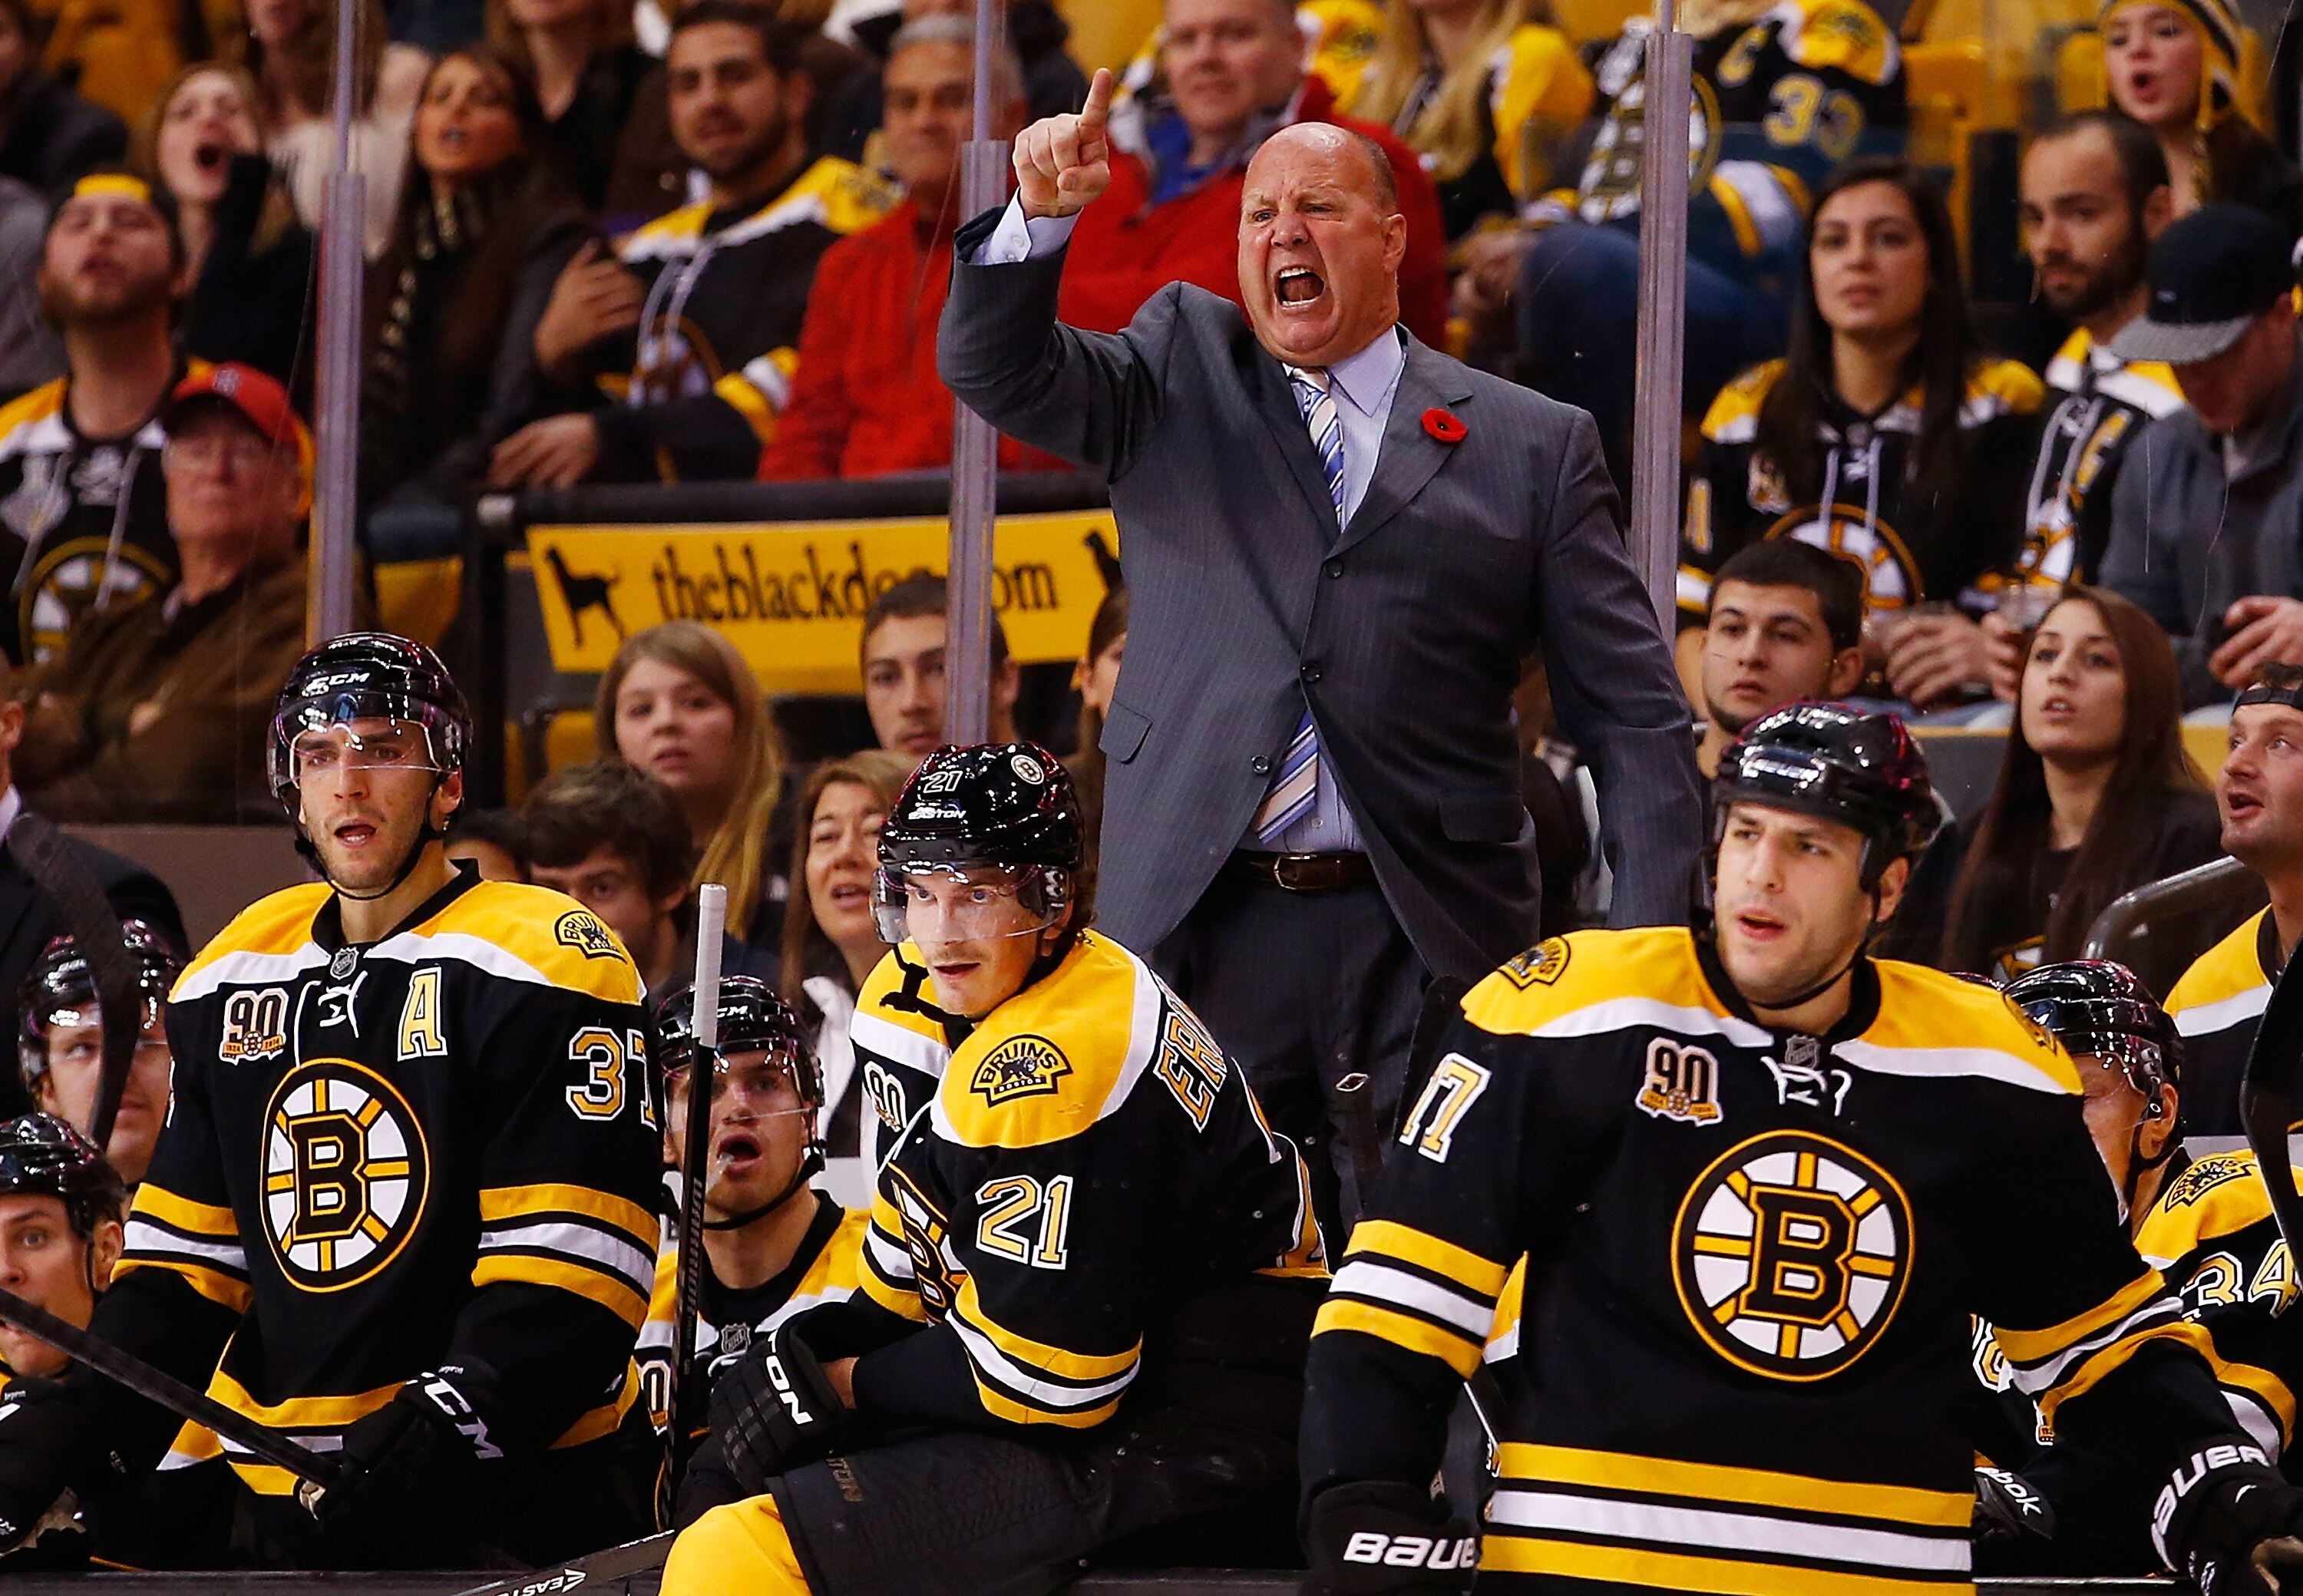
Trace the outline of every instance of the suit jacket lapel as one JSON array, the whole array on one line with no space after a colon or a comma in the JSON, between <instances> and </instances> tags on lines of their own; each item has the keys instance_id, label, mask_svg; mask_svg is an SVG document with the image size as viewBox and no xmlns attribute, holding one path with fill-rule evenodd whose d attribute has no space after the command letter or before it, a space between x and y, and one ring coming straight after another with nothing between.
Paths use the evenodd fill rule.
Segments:
<instances>
[{"instance_id":1,"label":"suit jacket lapel","mask_svg":"<svg viewBox=\"0 0 2303 1596\"><path fill-rule=\"evenodd\" d=\"M1272 432L1281 453L1319 519L1323 545L1335 541L1336 518L1324 469L1282 366L1254 342L1251 333L1244 340L1248 370L1244 373L1257 411Z\"/></svg>"},{"instance_id":2,"label":"suit jacket lapel","mask_svg":"<svg viewBox=\"0 0 2303 1596\"><path fill-rule=\"evenodd\" d=\"M1460 368L1410 335L1406 339L1405 363L1393 400L1374 476L1337 549L1339 553L1372 536L1420 493L1458 445L1441 443L1425 432L1421 419L1427 410L1462 404L1472 396Z\"/></svg>"}]
</instances>

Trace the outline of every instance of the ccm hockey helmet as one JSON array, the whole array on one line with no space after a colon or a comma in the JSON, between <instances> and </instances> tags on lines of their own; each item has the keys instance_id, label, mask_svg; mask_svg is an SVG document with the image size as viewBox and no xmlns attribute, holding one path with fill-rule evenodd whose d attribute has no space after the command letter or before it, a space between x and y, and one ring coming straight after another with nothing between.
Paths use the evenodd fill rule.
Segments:
<instances>
[{"instance_id":1,"label":"ccm hockey helmet","mask_svg":"<svg viewBox=\"0 0 2303 1596\"><path fill-rule=\"evenodd\" d=\"M1920 853L1931 840L1941 822L1925 757L1900 720L1890 714L1862 713L1836 703L1801 703L1776 710L1752 723L1721 755L1715 781L1715 840L1731 805L1749 803L1813 815L1851 826L1866 839L1862 877L1867 886L1875 884L1890 862Z\"/></svg>"}]
</instances>

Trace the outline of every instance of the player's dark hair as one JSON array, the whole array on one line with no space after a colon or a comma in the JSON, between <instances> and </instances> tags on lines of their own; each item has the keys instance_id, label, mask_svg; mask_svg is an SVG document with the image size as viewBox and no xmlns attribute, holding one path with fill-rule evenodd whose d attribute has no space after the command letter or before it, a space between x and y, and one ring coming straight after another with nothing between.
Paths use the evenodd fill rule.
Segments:
<instances>
[{"instance_id":1,"label":"player's dark hair","mask_svg":"<svg viewBox=\"0 0 2303 1596\"><path fill-rule=\"evenodd\" d=\"M1819 615L1835 651L1854 647L1860 644L1863 598L1861 577L1853 563L1808 543L1791 537L1767 537L1748 545L1730 557L1713 578L1711 592L1715 598L1723 584L1733 581L1756 587L1797 587L1810 592L1817 601Z\"/></svg>"},{"instance_id":2,"label":"player's dark hair","mask_svg":"<svg viewBox=\"0 0 2303 1596\"><path fill-rule=\"evenodd\" d=\"M949 590L946 577L925 571L916 571L877 594L866 612L859 640L859 660L868 648L872 637L887 621L897 619L914 619L930 616L949 618ZM996 670L1008 661L1010 647L1002 625L996 613L990 620L990 645L992 666Z\"/></svg>"},{"instance_id":3,"label":"player's dark hair","mask_svg":"<svg viewBox=\"0 0 2303 1596\"><path fill-rule=\"evenodd\" d=\"M448 845L466 840L494 847L508 854L525 876L531 862L526 825L519 813L504 808L481 809L460 809L447 828Z\"/></svg>"},{"instance_id":4,"label":"player's dark hair","mask_svg":"<svg viewBox=\"0 0 2303 1596\"><path fill-rule=\"evenodd\" d=\"M1818 192L1805 238L1810 250L1822 214L1836 195L1864 184L1886 183L1904 195L1926 245L1929 279L1919 312L1918 335L1899 379L1903 389L1921 390L1921 425L1906 468L1919 505L1948 497L1956 490L1966 452L1959 422L1970 378L1987 357L1973 331L1961 272L1958 242L1947 207L1935 181L1917 165L1898 157L1862 157L1835 169ZM1758 450L1779 469L1794 500L1813 501L1821 492L1824 460L1821 434L1835 400L1832 331L1823 318L1810 276L1803 266L1783 373L1761 402L1757 425Z\"/></svg>"},{"instance_id":5,"label":"player's dark hair","mask_svg":"<svg viewBox=\"0 0 2303 1596\"><path fill-rule=\"evenodd\" d=\"M2113 109L2093 108L2065 115L2049 123L2033 137L2032 148L2048 141L2071 138L2090 131L2100 132L2110 143L2122 171L2122 185L2133 222L2139 227L2143 209L2155 190L2171 185L2171 176L2164 151L2156 136L2145 125Z\"/></svg>"},{"instance_id":6,"label":"player's dark hair","mask_svg":"<svg viewBox=\"0 0 2303 1596\"><path fill-rule=\"evenodd\" d=\"M2107 590L2074 586L2055 607L2080 604L2093 608L2119 653L2125 680L2125 719L2111 775L2046 917L2042 964L2078 958L2089 925L2114 898L2151 878L2153 857L2170 804L2205 787L2181 739L2181 680L2172 650L2163 629L2138 606ZM1994 792L1978 819L1971 842L1953 888L1938 958L1943 968L1991 974L1992 957L2020 938L2014 927L2027 922L2035 865L2047 850L2052 813L2041 755L2029 743L2020 709L2010 732Z\"/></svg>"},{"instance_id":7,"label":"player's dark hair","mask_svg":"<svg viewBox=\"0 0 2303 1596\"><path fill-rule=\"evenodd\" d=\"M773 9L743 0L696 0L696 4L679 12L669 32L671 38L696 27L715 24L730 24L749 30L758 38L764 59L779 77L787 77L801 68L804 36L799 30L781 21Z\"/></svg>"},{"instance_id":8,"label":"player's dark hair","mask_svg":"<svg viewBox=\"0 0 2303 1596\"><path fill-rule=\"evenodd\" d=\"M532 791L522 812L530 863L547 868L568 868L581 863L595 848L604 843L639 871L650 898L659 899L684 889L688 882L691 846L687 823L670 792L651 776L619 760L601 760L553 772Z\"/></svg>"}]
</instances>

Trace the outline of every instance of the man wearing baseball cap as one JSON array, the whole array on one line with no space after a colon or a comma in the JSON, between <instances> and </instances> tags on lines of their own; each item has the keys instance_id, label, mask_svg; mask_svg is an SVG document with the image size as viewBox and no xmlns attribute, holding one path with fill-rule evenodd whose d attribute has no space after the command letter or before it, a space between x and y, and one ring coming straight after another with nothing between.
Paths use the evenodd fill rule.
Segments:
<instances>
[{"instance_id":1,"label":"man wearing baseball cap","mask_svg":"<svg viewBox=\"0 0 2303 1596\"><path fill-rule=\"evenodd\" d=\"M250 367L229 362L184 377L160 412L168 517L181 569L172 588L80 620L56 657L27 673L19 693L29 708L14 768L34 807L57 820L227 822L265 815L274 806L264 765L264 740L276 692L304 648L305 562L297 543L310 497L313 441L278 381Z\"/></svg>"},{"instance_id":2,"label":"man wearing baseball cap","mask_svg":"<svg viewBox=\"0 0 2303 1596\"><path fill-rule=\"evenodd\" d=\"M65 344L67 376L33 389L0 410L0 578L9 585L0 609L0 652L22 663L53 653L80 612L119 606L173 583L176 562L166 523L158 453L164 438L156 412L175 384L201 364L181 359L170 339L184 256L173 204L166 193L130 171L106 168L89 172L57 192L50 213L36 286L42 312Z\"/></svg>"},{"instance_id":3,"label":"man wearing baseball cap","mask_svg":"<svg viewBox=\"0 0 2303 1596\"><path fill-rule=\"evenodd\" d=\"M2189 408L2153 420L2130 450L2113 491L2111 536L2100 572L2101 583L2141 605L2167 630L2176 647L2187 706L2226 701L2271 662L2303 663L2303 548L2294 534L2303 505L2303 390L2299 389L2293 239L2265 214L2248 206L2210 204L2167 227L2149 251L2147 311L2112 341L2113 352L2128 361L2162 361L2172 367Z\"/></svg>"}]
</instances>

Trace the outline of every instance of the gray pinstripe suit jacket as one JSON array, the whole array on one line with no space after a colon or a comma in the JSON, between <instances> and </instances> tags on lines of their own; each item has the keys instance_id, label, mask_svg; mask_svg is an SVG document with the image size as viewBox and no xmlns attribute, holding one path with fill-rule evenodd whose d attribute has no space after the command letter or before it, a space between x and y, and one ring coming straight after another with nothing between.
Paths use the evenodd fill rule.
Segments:
<instances>
[{"instance_id":1,"label":"gray pinstripe suit jacket","mask_svg":"<svg viewBox=\"0 0 2303 1596\"><path fill-rule=\"evenodd\" d=\"M1594 425L1586 414L1467 367L1412 339L1371 486L1340 536L1320 464L1279 364L1260 347L1238 308L1196 287L1175 283L1153 297L1119 335L1086 334L1056 322L1061 254L1014 265L957 266L939 340L940 371L958 399L1010 435L1108 475L1132 604L1127 652L1101 745L1109 757L1098 919L1122 943L1149 951L1179 925L1243 834L1307 700L1390 908L1433 972L1473 980L1533 941L1539 902L1532 824L1520 797L1510 700L1523 656L1541 646L1563 730L1596 768L1620 925L1684 922L1700 854L1698 788L1688 708L1621 531ZM1469 429L1453 446L1428 435L1425 412L1446 408ZM963 251L982 235L982 219L962 231Z\"/></svg>"}]
</instances>

